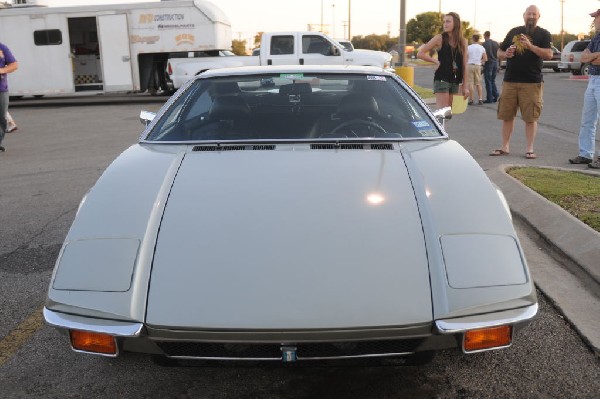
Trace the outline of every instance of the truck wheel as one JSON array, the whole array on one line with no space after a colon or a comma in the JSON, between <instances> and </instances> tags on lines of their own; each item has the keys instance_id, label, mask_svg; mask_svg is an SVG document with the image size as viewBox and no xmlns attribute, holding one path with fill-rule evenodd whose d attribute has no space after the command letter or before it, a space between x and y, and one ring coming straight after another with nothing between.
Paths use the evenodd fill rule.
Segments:
<instances>
[{"instance_id":1,"label":"truck wheel","mask_svg":"<svg viewBox=\"0 0 600 399\"><path fill-rule=\"evenodd\" d=\"M580 70L580 74L582 75L587 76L589 75L589 67L590 65L591 64L587 63L583 65L582 66Z\"/></svg>"}]
</instances>

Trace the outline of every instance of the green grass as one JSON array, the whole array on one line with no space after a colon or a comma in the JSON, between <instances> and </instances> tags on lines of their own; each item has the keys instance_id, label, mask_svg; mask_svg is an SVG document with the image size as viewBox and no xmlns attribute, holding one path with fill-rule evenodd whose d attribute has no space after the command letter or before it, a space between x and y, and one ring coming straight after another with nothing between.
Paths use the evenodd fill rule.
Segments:
<instances>
[{"instance_id":1,"label":"green grass","mask_svg":"<svg viewBox=\"0 0 600 399\"><path fill-rule=\"evenodd\" d=\"M433 98L434 96L433 90L432 89L424 88L420 86L416 85L414 85L413 89L415 90L420 97L424 99L429 98Z\"/></svg>"},{"instance_id":2,"label":"green grass","mask_svg":"<svg viewBox=\"0 0 600 399\"><path fill-rule=\"evenodd\" d=\"M549 200L555 203L600 233L600 177L577 172L528 167L515 167L507 170L509 174L519 180L524 184Z\"/></svg>"}]
</instances>

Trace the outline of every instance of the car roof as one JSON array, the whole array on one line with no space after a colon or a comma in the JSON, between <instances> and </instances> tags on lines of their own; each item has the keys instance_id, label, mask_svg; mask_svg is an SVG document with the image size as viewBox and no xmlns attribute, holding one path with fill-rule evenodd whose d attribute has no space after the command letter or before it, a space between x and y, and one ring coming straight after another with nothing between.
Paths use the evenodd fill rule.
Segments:
<instances>
[{"instance_id":1,"label":"car roof","mask_svg":"<svg viewBox=\"0 0 600 399\"><path fill-rule=\"evenodd\" d=\"M588 39L583 39L585 40L574 40L567 43L564 48L563 51L570 51L571 48L577 43L588 43L592 40Z\"/></svg>"}]
</instances>

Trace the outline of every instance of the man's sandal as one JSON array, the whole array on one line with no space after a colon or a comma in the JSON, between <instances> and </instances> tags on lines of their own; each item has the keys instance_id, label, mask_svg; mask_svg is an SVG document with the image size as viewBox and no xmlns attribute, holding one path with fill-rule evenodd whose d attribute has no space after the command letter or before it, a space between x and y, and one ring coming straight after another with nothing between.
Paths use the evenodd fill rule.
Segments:
<instances>
[{"instance_id":1,"label":"man's sandal","mask_svg":"<svg viewBox=\"0 0 600 399\"><path fill-rule=\"evenodd\" d=\"M507 152L501 149L495 149L488 155L493 156L498 156L509 155L509 152Z\"/></svg>"},{"instance_id":2,"label":"man's sandal","mask_svg":"<svg viewBox=\"0 0 600 399\"><path fill-rule=\"evenodd\" d=\"M527 159L536 159L537 157L537 155L533 152L526 152L525 157Z\"/></svg>"}]
</instances>

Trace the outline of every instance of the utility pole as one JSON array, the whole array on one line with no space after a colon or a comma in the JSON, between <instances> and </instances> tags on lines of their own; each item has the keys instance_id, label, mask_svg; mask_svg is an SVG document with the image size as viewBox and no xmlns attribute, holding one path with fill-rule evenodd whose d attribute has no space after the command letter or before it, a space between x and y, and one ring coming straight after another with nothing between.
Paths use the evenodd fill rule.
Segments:
<instances>
[{"instance_id":1,"label":"utility pole","mask_svg":"<svg viewBox=\"0 0 600 399\"><path fill-rule=\"evenodd\" d=\"M473 24L474 32L476 29L476 25L477 9L477 0L474 0L474 20Z\"/></svg>"},{"instance_id":2,"label":"utility pole","mask_svg":"<svg viewBox=\"0 0 600 399\"><path fill-rule=\"evenodd\" d=\"M398 48L399 56L399 66L404 66L405 56L406 32L406 23L405 19L406 11L406 0L401 0L400 5L400 27Z\"/></svg>"},{"instance_id":3,"label":"utility pole","mask_svg":"<svg viewBox=\"0 0 600 399\"><path fill-rule=\"evenodd\" d=\"M563 19L564 13L564 4L565 0L559 0L561 4L561 45L560 50L562 51L564 47L564 32L563 23L564 17Z\"/></svg>"},{"instance_id":4,"label":"utility pole","mask_svg":"<svg viewBox=\"0 0 600 399\"><path fill-rule=\"evenodd\" d=\"M321 0L321 29L321 33L324 33L323 16L323 0Z\"/></svg>"},{"instance_id":5,"label":"utility pole","mask_svg":"<svg viewBox=\"0 0 600 399\"><path fill-rule=\"evenodd\" d=\"M332 6L332 36L335 37L335 3L333 3Z\"/></svg>"},{"instance_id":6,"label":"utility pole","mask_svg":"<svg viewBox=\"0 0 600 399\"><path fill-rule=\"evenodd\" d=\"M348 40L352 41L350 40L352 39L351 37L351 0L348 0Z\"/></svg>"}]
</instances>

